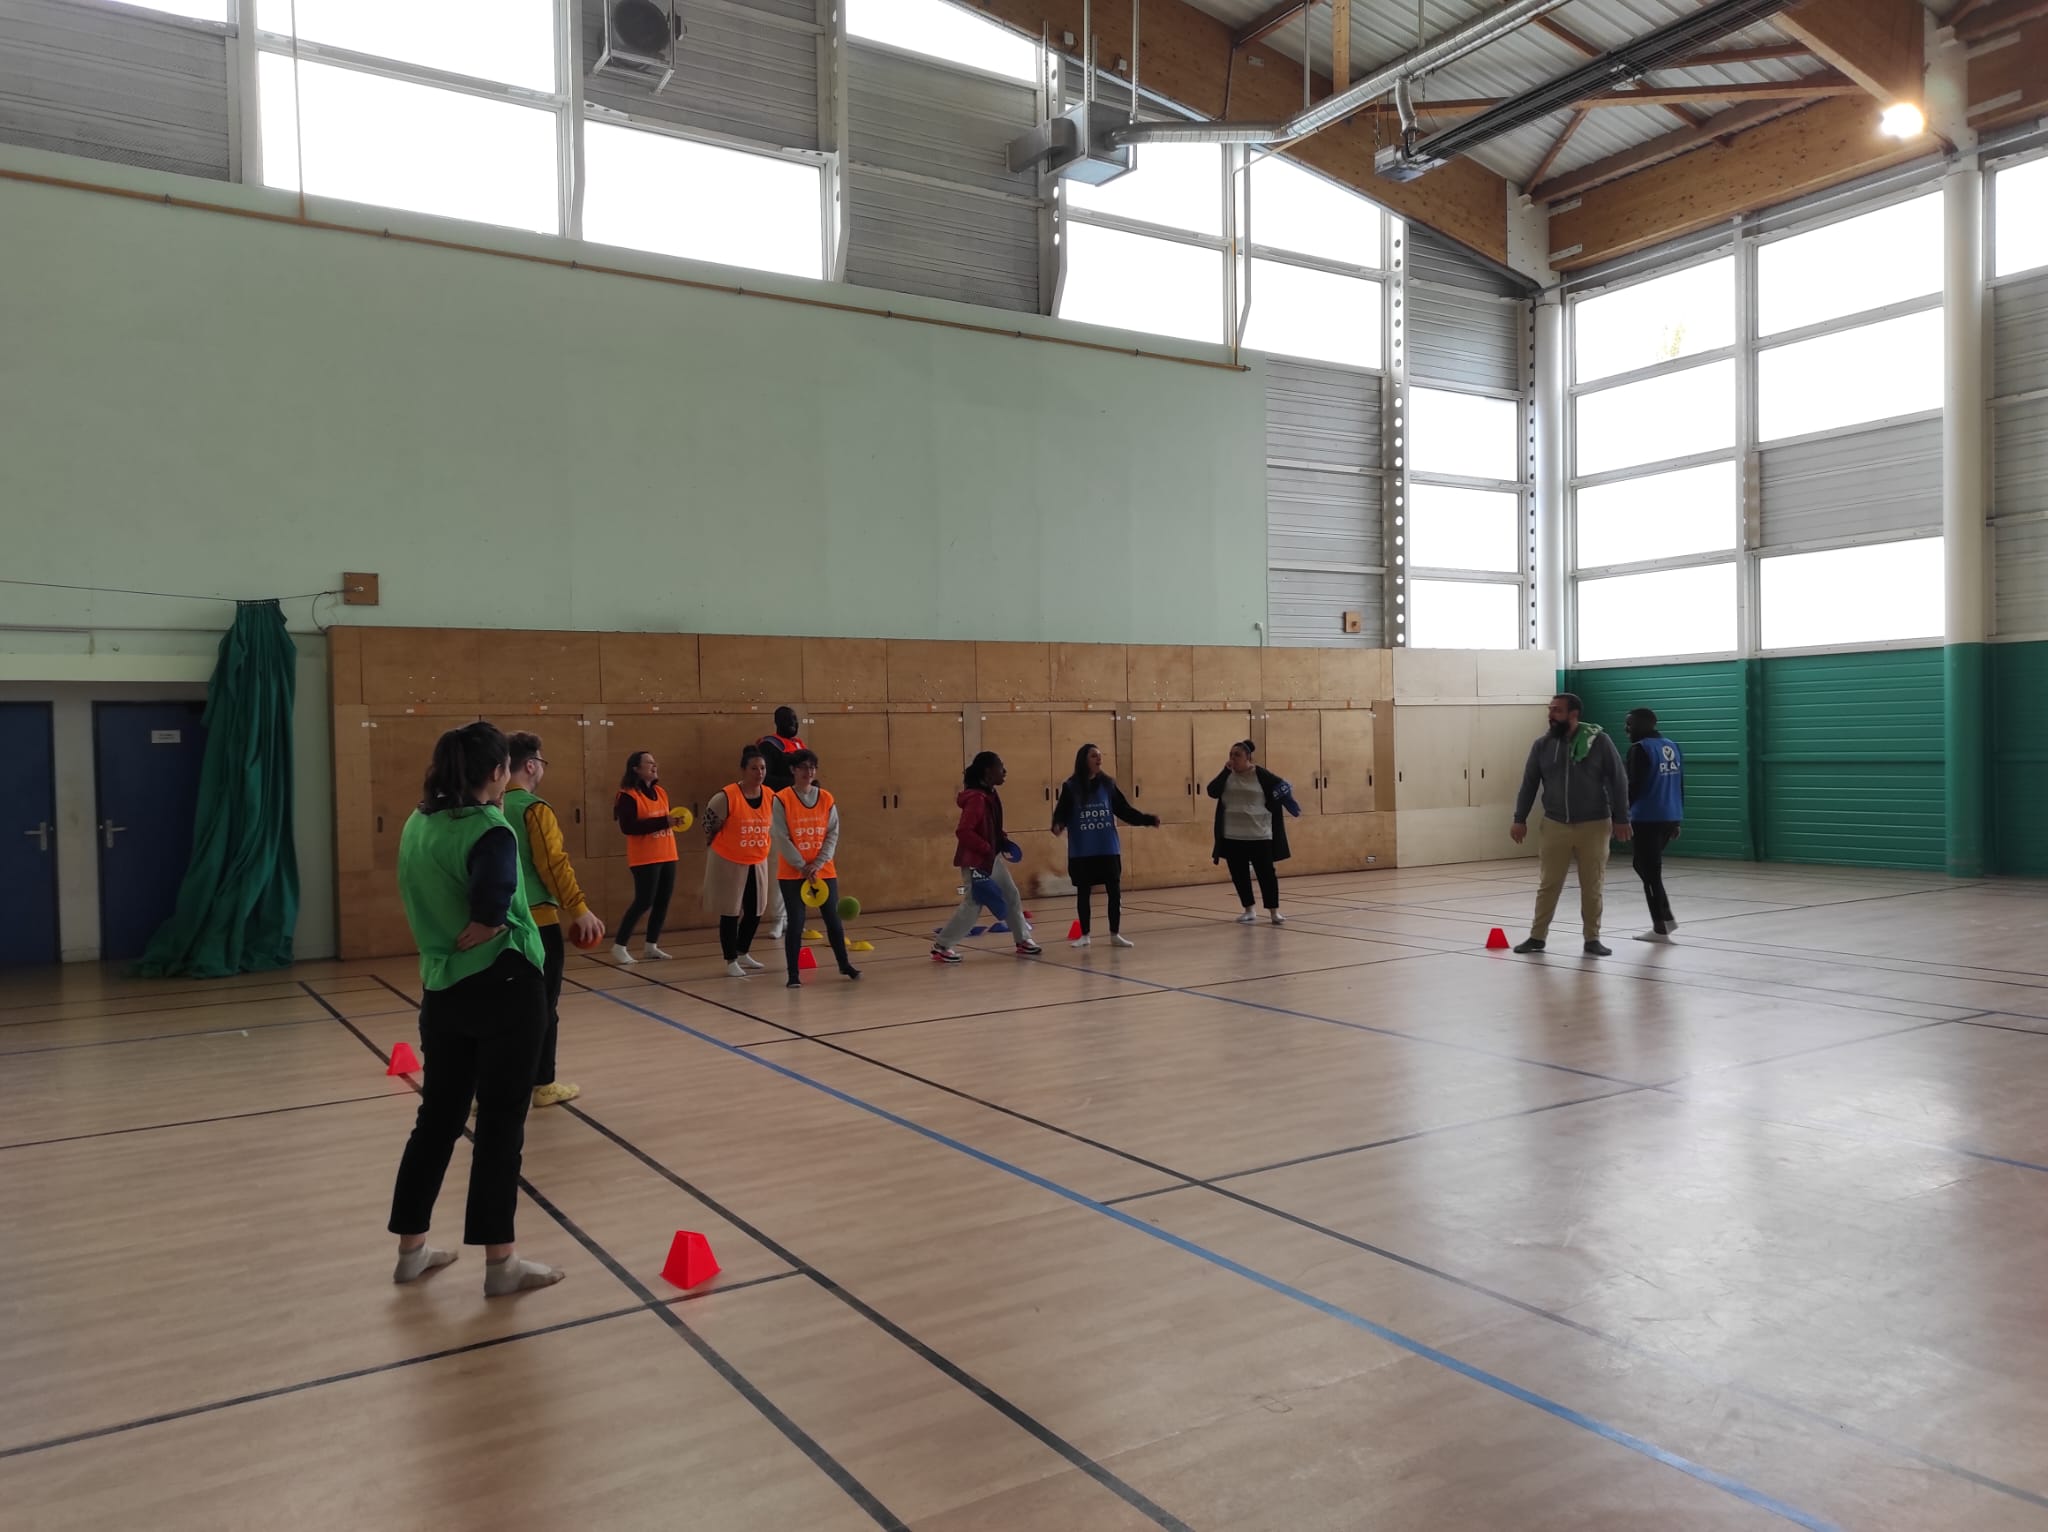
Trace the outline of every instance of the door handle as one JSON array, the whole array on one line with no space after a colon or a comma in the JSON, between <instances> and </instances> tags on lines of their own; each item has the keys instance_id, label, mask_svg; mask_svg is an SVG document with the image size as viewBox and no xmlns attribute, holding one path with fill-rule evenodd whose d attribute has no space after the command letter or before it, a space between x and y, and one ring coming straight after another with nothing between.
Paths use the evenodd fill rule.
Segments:
<instances>
[{"instance_id":1,"label":"door handle","mask_svg":"<svg viewBox=\"0 0 2048 1532\"><path fill-rule=\"evenodd\" d=\"M105 849L114 849L114 835L122 833L129 827L121 826L109 819L101 822L100 826L103 836L103 844Z\"/></svg>"},{"instance_id":2,"label":"door handle","mask_svg":"<svg viewBox=\"0 0 2048 1532\"><path fill-rule=\"evenodd\" d=\"M40 851L47 853L50 848L50 838L55 828L47 822L40 822L36 828L22 832L25 836L38 839Z\"/></svg>"}]
</instances>

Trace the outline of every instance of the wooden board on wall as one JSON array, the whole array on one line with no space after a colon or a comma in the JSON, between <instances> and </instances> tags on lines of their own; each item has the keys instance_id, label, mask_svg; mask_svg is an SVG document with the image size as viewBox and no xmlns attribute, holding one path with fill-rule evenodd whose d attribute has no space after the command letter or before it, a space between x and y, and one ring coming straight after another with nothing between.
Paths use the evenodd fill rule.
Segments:
<instances>
[{"instance_id":1,"label":"wooden board on wall","mask_svg":"<svg viewBox=\"0 0 2048 1532\"><path fill-rule=\"evenodd\" d=\"M1310 702L1320 699L1322 680L1321 650L1307 648L1269 647L1258 651L1261 681L1260 688L1254 695L1271 707L1289 702Z\"/></svg>"},{"instance_id":2,"label":"wooden board on wall","mask_svg":"<svg viewBox=\"0 0 2048 1532\"><path fill-rule=\"evenodd\" d=\"M473 703L482 699L477 631L460 629L365 628L361 630L362 703L372 706L402 704Z\"/></svg>"},{"instance_id":3,"label":"wooden board on wall","mask_svg":"<svg viewBox=\"0 0 2048 1532\"><path fill-rule=\"evenodd\" d=\"M1199 701L1226 701L1259 700L1264 693L1259 649L1249 647L1196 646L1191 650L1193 699Z\"/></svg>"},{"instance_id":4,"label":"wooden board on wall","mask_svg":"<svg viewBox=\"0 0 2048 1532\"><path fill-rule=\"evenodd\" d=\"M600 635L601 684L603 701L615 704L678 702L696 701L700 696L698 639L695 634L636 633L606 633Z\"/></svg>"},{"instance_id":5,"label":"wooden board on wall","mask_svg":"<svg viewBox=\"0 0 2048 1532\"><path fill-rule=\"evenodd\" d=\"M893 703L939 702L968 702L977 700L975 643L962 641L898 640L887 640L888 700Z\"/></svg>"},{"instance_id":6,"label":"wooden board on wall","mask_svg":"<svg viewBox=\"0 0 2048 1532\"><path fill-rule=\"evenodd\" d=\"M361 667L362 629L342 624L329 627L327 635L330 690L330 700L337 706L362 703L362 672Z\"/></svg>"},{"instance_id":7,"label":"wooden board on wall","mask_svg":"<svg viewBox=\"0 0 2048 1532\"><path fill-rule=\"evenodd\" d=\"M813 638L802 641L802 697L807 704L882 703L888 701L887 640L876 639Z\"/></svg>"},{"instance_id":8,"label":"wooden board on wall","mask_svg":"<svg viewBox=\"0 0 2048 1532\"><path fill-rule=\"evenodd\" d=\"M1042 702L1050 700L1050 645L1043 643L984 643L976 643L976 698L981 701Z\"/></svg>"},{"instance_id":9,"label":"wooden board on wall","mask_svg":"<svg viewBox=\"0 0 2048 1532\"><path fill-rule=\"evenodd\" d=\"M756 702L773 706L794 702L803 692L802 640L793 637L704 634L698 636L699 670L701 695L707 700Z\"/></svg>"},{"instance_id":10,"label":"wooden board on wall","mask_svg":"<svg viewBox=\"0 0 2048 1532\"><path fill-rule=\"evenodd\" d=\"M1123 701L1128 695L1127 650L1123 645L1108 645L1056 643L1051 646L1051 698L1056 701L1073 702Z\"/></svg>"},{"instance_id":11,"label":"wooden board on wall","mask_svg":"<svg viewBox=\"0 0 2048 1532\"><path fill-rule=\"evenodd\" d=\"M560 704L568 698L594 702L601 694L600 635L580 632L483 632L478 633L479 700L486 704Z\"/></svg>"},{"instance_id":12,"label":"wooden board on wall","mask_svg":"<svg viewBox=\"0 0 2048 1532\"><path fill-rule=\"evenodd\" d=\"M1335 815L1373 812L1379 807L1376 780L1376 714L1365 710L1325 710L1321 716L1324 784L1322 792L1325 813Z\"/></svg>"},{"instance_id":13,"label":"wooden board on wall","mask_svg":"<svg viewBox=\"0 0 2048 1532\"><path fill-rule=\"evenodd\" d=\"M1264 742L1259 755L1259 763L1290 782L1295 790L1295 798L1306 815L1319 815L1323 811L1320 783L1324 768L1320 712L1311 709L1289 710L1269 708L1263 723Z\"/></svg>"},{"instance_id":14,"label":"wooden board on wall","mask_svg":"<svg viewBox=\"0 0 2048 1532\"><path fill-rule=\"evenodd\" d=\"M1126 648L1126 679L1128 699L1134 702L1185 702L1195 700L1191 646L1132 645Z\"/></svg>"},{"instance_id":15,"label":"wooden board on wall","mask_svg":"<svg viewBox=\"0 0 2048 1532\"><path fill-rule=\"evenodd\" d=\"M1318 651L1320 658L1320 685L1318 695L1322 700L1366 703L1391 695L1390 651L1378 649L1323 649Z\"/></svg>"},{"instance_id":16,"label":"wooden board on wall","mask_svg":"<svg viewBox=\"0 0 2048 1532\"><path fill-rule=\"evenodd\" d=\"M1055 763L1050 745L1050 720L1046 712L987 712L980 717L981 749L995 751L1004 761L1009 778L1001 792L1006 812L1020 825L1049 823L1054 782L1065 775L1064 769L1055 774Z\"/></svg>"}]
</instances>

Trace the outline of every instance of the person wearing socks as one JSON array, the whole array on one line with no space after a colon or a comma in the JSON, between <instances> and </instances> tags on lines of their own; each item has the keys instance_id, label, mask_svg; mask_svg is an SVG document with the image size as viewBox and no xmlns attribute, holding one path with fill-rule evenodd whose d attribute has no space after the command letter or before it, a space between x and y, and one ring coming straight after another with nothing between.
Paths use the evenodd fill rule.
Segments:
<instances>
[{"instance_id":1,"label":"person wearing socks","mask_svg":"<svg viewBox=\"0 0 2048 1532\"><path fill-rule=\"evenodd\" d=\"M658 764L651 752L637 751L629 755L614 806L614 817L627 842L627 860L634 881L635 895L620 923L612 950L613 960L626 966L635 963L629 949L636 924L644 914L648 920L644 956L649 959L669 959L659 944L673 891L678 856L668 795L660 785Z\"/></svg>"},{"instance_id":2,"label":"person wearing socks","mask_svg":"<svg viewBox=\"0 0 2048 1532\"><path fill-rule=\"evenodd\" d=\"M1010 845L1004 833L1002 804L997 790L1006 779L1006 766L993 751L981 751L974 757L963 774L963 789L955 798L961 812L956 829L956 853L953 864L968 876L961 903L936 939L930 955L935 962L958 963L963 959L957 944L972 931L982 907L975 894L975 879L984 878L995 881L1006 909L1004 918L1014 936L1017 956L1039 956L1043 949L1033 940L1017 888L1006 864L1005 851Z\"/></svg>"},{"instance_id":3,"label":"person wearing socks","mask_svg":"<svg viewBox=\"0 0 2048 1532\"><path fill-rule=\"evenodd\" d=\"M605 933L603 923L589 910L566 851L559 822L549 803L537 795L547 767L539 737L529 732L510 735L510 782L501 807L518 842L522 885L543 946L547 1017L531 1105L542 1108L576 1099L581 1088L555 1078L560 1003L566 958L562 924L565 917L579 947L594 947Z\"/></svg>"},{"instance_id":4,"label":"person wearing socks","mask_svg":"<svg viewBox=\"0 0 2048 1532\"><path fill-rule=\"evenodd\" d=\"M473 1100L477 1108L463 1239L486 1247L485 1296L503 1296L555 1284L565 1272L519 1257L513 1244L524 1131L547 1014L543 945L524 897L517 837L499 807L508 783L510 751L505 736L485 721L440 735L425 779L422 799L400 833L397 876L405 913L420 955L423 998L419 1014L423 1067L418 1113L397 1171L388 1228L399 1240L394 1282L408 1284L456 1260L458 1251L427 1245L433 1208Z\"/></svg>"},{"instance_id":5,"label":"person wearing socks","mask_svg":"<svg viewBox=\"0 0 2048 1532\"><path fill-rule=\"evenodd\" d=\"M1077 750L1073 773L1062 786L1051 818L1052 833L1067 835L1069 876L1075 885L1079 934L1069 945L1080 949L1090 945L1092 890L1098 884L1104 887L1111 945L1124 949L1134 945L1120 933L1121 910L1120 895L1121 859L1117 820L1135 826L1158 826L1160 817L1133 810L1114 780L1102 772L1102 755L1094 744L1084 744Z\"/></svg>"},{"instance_id":6,"label":"person wearing socks","mask_svg":"<svg viewBox=\"0 0 2048 1532\"><path fill-rule=\"evenodd\" d=\"M860 979L860 971L851 964L838 908L839 892L834 856L840 833L840 822L833 794L817 785L818 763L815 753L804 747L789 753L792 784L772 794L771 842L777 855L777 876L785 927L783 938L789 988L801 987L798 966L805 917L809 912L802 900L802 888L812 878L824 882L827 897L818 910L841 973L850 980Z\"/></svg>"},{"instance_id":7,"label":"person wearing socks","mask_svg":"<svg viewBox=\"0 0 2048 1532\"><path fill-rule=\"evenodd\" d=\"M772 793L778 793L792 785L792 759L795 753L806 748L798 732L801 720L794 708L783 704L774 710L774 733L763 736L756 741L763 753L767 768L765 787ZM768 935L773 942L784 938L786 914L781 900L774 897Z\"/></svg>"},{"instance_id":8,"label":"person wearing socks","mask_svg":"<svg viewBox=\"0 0 2048 1532\"><path fill-rule=\"evenodd\" d=\"M764 966L749 953L767 902L767 862L771 850L774 795L765 789L766 760L760 746L751 744L742 749L739 778L705 803L703 826L711 854L707 856L702 898L707 911L718 916L721 946L728 976L742 978Z\"/></svg>"},{"instance_id":9,"label":"person wearing socks","mask_svg":"<svg viewBox=\"0 0 2048 1532\"><path fill-rule=\"evenodd\" d=\"M1279 908L1276 864L1290 857L1283 815L1300 815L1289 784L1255 763L1256 744L1248 738L1231 746L1225 767L1207 786L1207 795L1216 800L1212 861L1226 864L1242 908L1238 923L1254 924L1253 877L1256 873L1260 895L1273 925L1285 923Z\"/></svg>"}]
</instances>

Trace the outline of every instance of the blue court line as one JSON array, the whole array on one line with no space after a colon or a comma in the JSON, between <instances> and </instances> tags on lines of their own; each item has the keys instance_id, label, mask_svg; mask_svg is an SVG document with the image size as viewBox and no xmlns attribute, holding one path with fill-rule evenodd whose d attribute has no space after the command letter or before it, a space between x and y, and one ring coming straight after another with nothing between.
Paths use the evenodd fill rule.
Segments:
<instances>
[{"instance_id":1,"label":"blue court line","mask_svg":"<svg viewBox=\"0 0 2048 1532\"><path fill-rule=\"evenodd\" d=\"M1224 1255L878 1105L627 1000L610 991L596 991L606 1000L982 1163L1244 1279L1396 1347L1733 1496L1811 1532L1841 1532L1837 1526L1724 1474L1535 1392Z\"/></svg>"}]
</instances>

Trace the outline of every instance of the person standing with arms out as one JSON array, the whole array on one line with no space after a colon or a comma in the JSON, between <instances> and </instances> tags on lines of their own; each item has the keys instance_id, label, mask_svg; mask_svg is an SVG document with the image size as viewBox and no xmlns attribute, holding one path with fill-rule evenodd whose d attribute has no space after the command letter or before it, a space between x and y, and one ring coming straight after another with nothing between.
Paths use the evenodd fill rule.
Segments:
<instances>
[{"instance_id":1,"label":"person standing with arms out","mask_svg":"<svg viewBox=\"0 0 2048 1532\"><path fill-rule=\"evenodd\" d=\"M1663 881L1663 855L1669 844L1679 838L1683 813L1683 753L1678 745L1662 735L1655 712L1640 706L1625 716L1625 728L1631 743L1625 759L1628 784L1634 870L1643 884L1653 928L1635 939L1646 942L1667 943L1678 928Z\"/></svg>"},{"instance_id":2,"label":"person standing with arms out","mask_svg":"<svg viewBox=\"0 0 2048 1532\"><path fill-rule=\"evenodd\" d=\"M637 751L629 755L614 806L614 818L627 841L627 860L634 882L635 896L622 918L611 950L614 961L626 966L635 963L629 949L636 924L644 914L648 920L644 958L664 961L671 956L658 946L673 893L677 856L670 800L659 782L659 766L651 752Z\"/></svg>"},{"instance_id":3,"label":"person standing with arms out","mask_svg":"<svg viewBox=\"0 0 2048 1532\"><path fill-rule=\"evenodd\" d=\"M795 753L807 748L799 733L801 719L793 707L783 705L776 708L774 714L774 731L757 739L767 765L765 785L769 792L777 793L793 785L792 760ZM773 941L782 941L787 917L782 900L773 897L769 938Z\"/></svg>"},{"instance_id":4,"label":"person standing with arms out","mask_svg":"<svg viewBox=\"0 0 2048 1532\"><path fill-rule=\"evenodd\" d=\"M1279 909L1276 864L1291 857L1283 816L1301 814L1288 783L1255 763L1256 744L1248 738L1231 746L1224 769L1208 784L1207 795L1216 800L1212 860L1226 864L1243 911L1237 923L1254 924L1253 878L1256 874L1261 899L1273 925L1283 925L1286 919Z\"/></svg>"},{"instance_id":5,"label":"person standing with arms out","mask_svg":"<svg viewBox=\"0 0 2048 1532\"><path fill-rule=\"evenodd\" d=\"M789 754L792 784L773 794L771 840L776 853L780 906L786 915L784 941L788 988L800 987L798 963L806 908L802 901L802 887L813 879L823 882L827 897L818 909L840 971L848 980L860 979L860 971L851 964L838 905L839 893L834 857L840 833L840 821L833 794L817 785L818 761L813 751L802 747Z\"/></svg>"},{"instance_id":6,"label":"person standing with arms out","mask_svg":"<svg viewBox=\"0 0 2048 1532\"><path fill-rule=\"evenodd\" d=\"M749 743L741 752L739 778L705 803L704 830L711 853L706 859L703 893L704 909L718 917L721 946L728 976L742 978L764 966L749 953L767 902L767 865L772 846L773 795L764 786L766 763L761 747Z\"/></svg>"},{"instance_id":7,"label":"person standing with arms out","mask_svg":"<svg viewBox=\"0 0 2048 1532\"><path fill-rule=\"evenodd\" d=\"M1018 956L1039 956L1043 950L1035 941L1005 856L1011 844L1005 837L1002 806L998 790L1006 778L1006 767L994 751L981 751L972 760L963 773L963 788L955 799L961 813L956 827L956 853L952 864L966 873L967 883L962 902L936 939L930 955L935 962L958 963L963 959L957 944L971 932L982 905L976 894L976 879L993 880L999 893Z\"/></svg>"},{"instance_id":8,"label":"person standing with arms out","mask_svg":"<svg viewBox=\"0 0 2048 1532\"><path fill-rule=\"evenodd\" d=\"M504 1296L558 1283L564 1272L517 1256L513 1241L525 1126L547 1014L542 942L523 894L518 841L499 806L509 779L509 747L504 735L485 721L442 734L435 747L418 808L407 818L399 843L398 882L406 916L419 951L423 997L418 1020L424 1062L419 1109L397 1172L388 1228L399 1240L394 1282L408 1284L456 1260L457 1252L427 1245L431 1216L455 1145L475 1101L477 1114L465 1216L464 1242L486 1246L485 1296Z\"/></svg>"},{"instance_id":9,"label":"person standing with arms out","mask_svg":"<svg viewBox=\"0 0 2048 1532\"><path fill-rule=\"evenodd\" d=\"M1067 835L1069 876L1075 885L1079 934L1069 945L1080 949L1090 945L1092 890L1097 885L1104 887L1111 945L1124 949L1135 945L1121 934L1121 855L1116 820L1135 826L1158 826L1160 818L1133 809L1113 779L1103 773L1101 752L1094 744L1084 744L1077 750L1073 773L1062 786L1051 819L1052 833Z\"/></svg>"},{"instance_id":10,"label":"person standing with arms out","mask_svg":"<svg viewBox=\"0 0 2048 1532\"><path fill-rule=\"evenodd\" d=\"M603 924L588 908L565 848L559 821L548 802L537 795L547 767L538 735L516 732L509 737L510 781L501 806L518 843L522 885L543 946L547 1017L532 1097L533 1107L546 1107L576 1099L581 1088L555 1078L559 1012L566 957L561 921L565 918L579 947L595 946L605 933Z\"/></svg>"},{"instance_id":11,"label":"person standing with arms out","mask_svg":"<svg viewBox=\"0 0 2048 1532\"><path fill-rule=\"evenodd\" d=\"M1540 883L1529 937L1513 949L1518 953L1544 952L1547 935L1568 869L1577 861L1585 955L1607 957L1612 951L1600 942L1604 877L1610 837L1625 842L1632 837L1628 789L1622 756L1601 727L1582 722L1582 699L1566 692L1553 698L1549 706L1549 730L1531 746L1511 825L1511 840L1520 845L1527 836L1527 818L1540 789L1545 822L1539 836Z\"/></svg>"}]
</instances>

